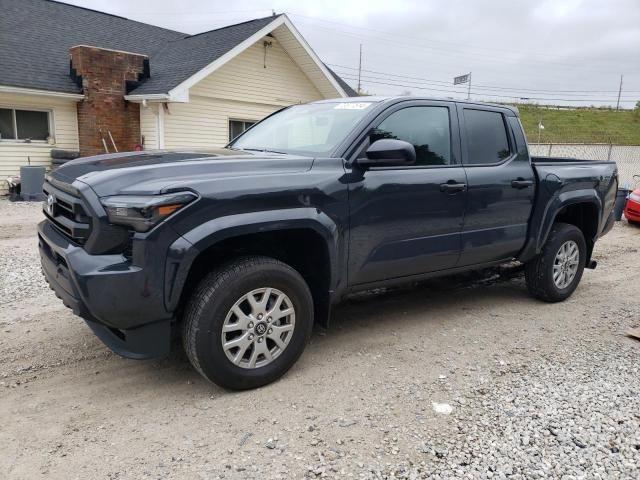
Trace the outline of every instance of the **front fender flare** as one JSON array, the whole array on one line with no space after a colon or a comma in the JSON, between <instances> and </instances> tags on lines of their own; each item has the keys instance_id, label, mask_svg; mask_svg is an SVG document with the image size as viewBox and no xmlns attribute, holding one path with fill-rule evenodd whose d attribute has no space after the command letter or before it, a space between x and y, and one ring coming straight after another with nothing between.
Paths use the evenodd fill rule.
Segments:
<instances>
[{"instance_id":1,"label":"front fender flare","mask_svg":"<svg viewBox=\"0 0 640 480\"><path fill-rule=\"evenodd\" d=\"M169 247L168 258L165 270L165 303L168 310L173 312L177 307L194 260L204 251L223 240L249 234L292 229L311 229L320 235L326 243L330 264L330 289L335 287L339 273L339 230L336 223L328 216L314 207L297 208L236 214L210 220L185 233Z\"/></svg>"}]
</instances>

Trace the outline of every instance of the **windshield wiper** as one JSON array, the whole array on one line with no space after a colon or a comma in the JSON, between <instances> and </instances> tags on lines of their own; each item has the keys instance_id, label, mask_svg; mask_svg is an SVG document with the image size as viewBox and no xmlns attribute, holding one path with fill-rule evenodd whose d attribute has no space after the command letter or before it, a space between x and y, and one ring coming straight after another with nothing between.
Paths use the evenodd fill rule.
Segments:
<instances>
[{"instance_id":1,"label":"windshield wiper","mask_svg":"<svg viewBox=\"0 0 640 480\"><path fill-rule=\"evenodd\" d=\"M241 148L238 150L252 151L256 151L266 153L273 153L286 155L288 153L284 152L266 149L256 148Z\"/></svg>"}]
</instances>

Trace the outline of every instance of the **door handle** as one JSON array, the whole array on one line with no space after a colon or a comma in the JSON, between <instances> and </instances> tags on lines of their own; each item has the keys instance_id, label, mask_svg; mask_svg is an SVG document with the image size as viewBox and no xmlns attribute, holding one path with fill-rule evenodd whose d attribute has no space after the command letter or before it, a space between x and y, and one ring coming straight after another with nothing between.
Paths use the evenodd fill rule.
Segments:
<instances>
[{"instance_id":1,"label":"door handle","mask_svg":"<svg viewBox=\"0 0 640 480\"><path fill-rule=\"evenodd\" d=\"M446 183L440 184L440 191L444 193L449 193L449 194L458 192L465 191L468 185L464 183L457 183L453 180L451 180Z\"/></svg>"},{"instance_id":2,"label":"door handle","mask_svg":"<svg viewBox=\"0 0 640 480\"><path fill-rule=\"evenodd\" d=\"M511 185L513 188L520 189L529 188L527 187L533 186L534 182L531 180L525 180L521 178L516 179L511 181Z\"/></svg>"}]
</instances>

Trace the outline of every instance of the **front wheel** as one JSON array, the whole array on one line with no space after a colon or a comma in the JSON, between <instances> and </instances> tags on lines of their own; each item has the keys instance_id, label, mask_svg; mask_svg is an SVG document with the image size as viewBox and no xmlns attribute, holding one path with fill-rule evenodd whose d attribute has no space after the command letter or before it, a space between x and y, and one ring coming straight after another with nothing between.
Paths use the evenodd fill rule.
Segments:
<instances>
[{"instance_id":1,"label":"front wheel","mask_svg":"<svg viewBox=\"0 0 640 480\"><path fill-rule=\"evenodd\" d=\"M186 353L194 367L207 379L225 388L236 390L254 388L270 383L284 374L296 361L302 353L312 330L313 320L313 300L307 284L297 271L285 264L272 258L255 256L237 259L206 276L188 302L183 319L183 342Z\"/></svg>"},{"instance_id":2,"label":"front wheel","mask_svg":"<svg viewBox=\"0 0 640 480\"><path fill-rule=\"evenodd\" d=\"M582 231L572 224L556 223L552 228L546 243L538 256L525 265L525 278L529 292L535 297L547 302L557 302L562 301L569 297L577 287L582 277L586 261L586 244Z\"/></svg>"}]
</instances>

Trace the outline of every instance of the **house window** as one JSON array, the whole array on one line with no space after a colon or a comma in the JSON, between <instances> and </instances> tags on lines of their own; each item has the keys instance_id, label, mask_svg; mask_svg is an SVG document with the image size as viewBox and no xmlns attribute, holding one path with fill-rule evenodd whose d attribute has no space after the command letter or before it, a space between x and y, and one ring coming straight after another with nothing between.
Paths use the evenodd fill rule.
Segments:
<instances>
[{"instance_id":1,"label":"house window","mask_svg":"<svg viewBox=\"0 0 640 480\"><path fill-rule=\"evenodd\" d=\"M46 141L50 134L50 113L46 111L26 110L4 108L0 108L0 140L11 140Z\"/></svg>"},{"instance_id":2,"label":"house window","mask_svg":"<svg viewBox=\"0 0 640 480\"><path fill-rule=\"evenodd\" d=\"M231 141L256 123L256 121L246 120L229 120L229 141Z\"/></svg>"}]
</instances>

